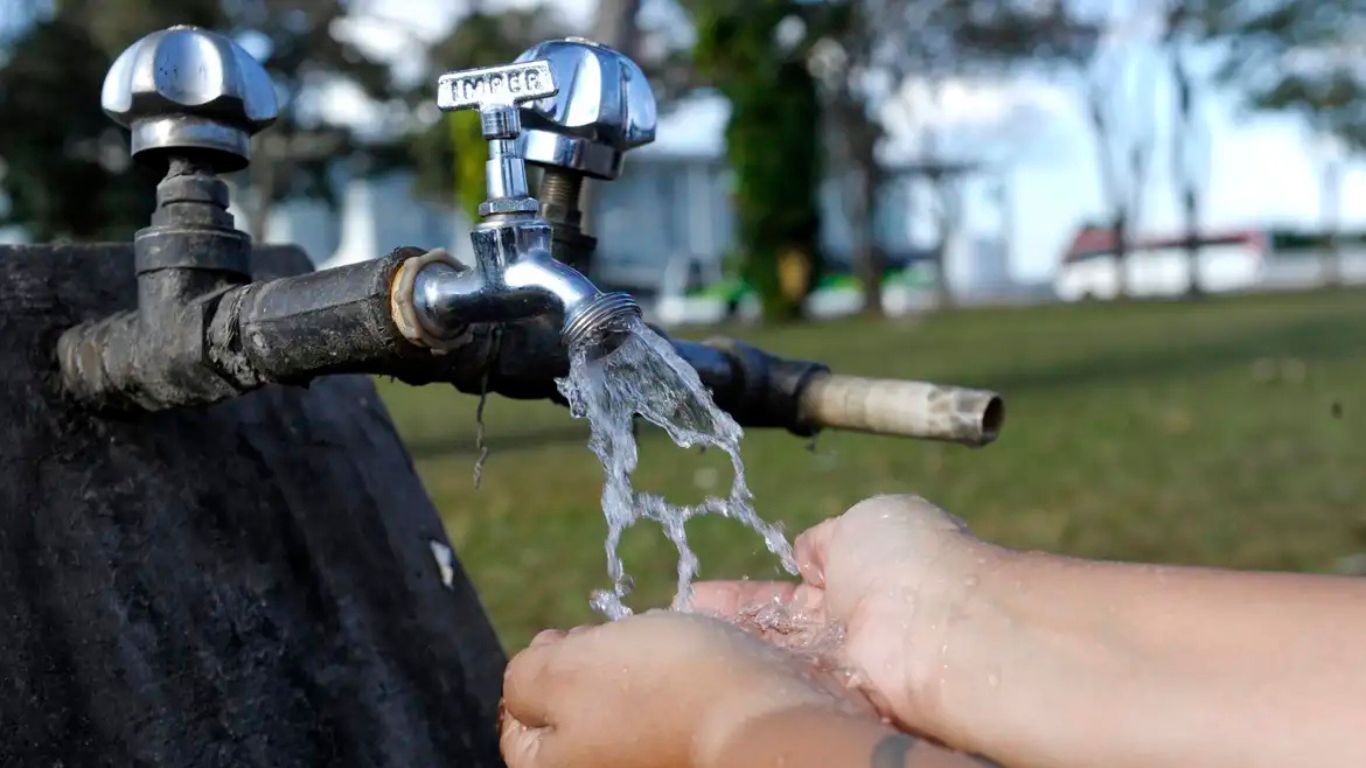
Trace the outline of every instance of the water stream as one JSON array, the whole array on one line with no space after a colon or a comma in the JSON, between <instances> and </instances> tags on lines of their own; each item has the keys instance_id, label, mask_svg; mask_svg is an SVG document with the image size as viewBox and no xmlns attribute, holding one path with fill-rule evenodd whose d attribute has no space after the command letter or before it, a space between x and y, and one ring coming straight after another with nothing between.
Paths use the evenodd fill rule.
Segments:
<instances>
[{"instance_id":1,"label":"water stream","mask_svg":"<svg viewBox=\"0 0 1366 768\"><path fill-rule=\"evenodd\" d=\"M717 407L693 368L678 355L670 343L647 327L639 318L631 318L607 338L620 345L603 355L603 347L572 349L570 375L556 382L575 416L590 422L590 447L603 463L605 478L601 504L609 527L605 544L611 588L594 592L591 606L605 617L615 620L632 614L623 601L633 586L617 550L624 530L644 519L657 521L678 550L676 609L688 610L691 597L691 583L698 570L698 560L688 543L685 524L696 516L714 514L739 521L760 535L765 545L791 574L797 572L791 548L779 527L766 523L755 513L739 449L743 431L732 417ZM673 504L656 494L635 490L631 476L639 461L633 421L637 415L665 430L674 443L685 448L700 446L718 448L728 454L735 474L727 497L709 497L694 505Z\"/></svg>"}]
</instances>

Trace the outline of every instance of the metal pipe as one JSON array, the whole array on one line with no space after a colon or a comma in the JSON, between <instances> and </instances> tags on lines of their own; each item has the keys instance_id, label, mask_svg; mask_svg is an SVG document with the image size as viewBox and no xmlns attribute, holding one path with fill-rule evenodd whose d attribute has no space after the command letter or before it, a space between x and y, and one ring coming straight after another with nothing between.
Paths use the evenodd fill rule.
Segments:
<instances>
[{"instance_id":1,"label":"metal pipe","mask_svg":"<svg viewBox=\"0 0 1366 768\"><path fill-rule=\"evenodd\" d=\"M973 446L983 446L997 439L1004 422L1004 406L1001 397L993 392L914 381L875 379L824 373L809 378L798 397L798 421L804 425L958 443Z\"/></svg>"},{"instance_id":2,"label":"metal pipe","mask_svg":"<svg viewBox=\"0 0 1366 768\"><path fill-rule=\"evenodd\" d=\"M373 261L247 285L225 293L208 327L206 347L213 362L237 386L245 390L266 383L304 383L320 375L378 371L400 360L430 358L430 352L413 345L399 333L391 317L390 288L400 264L420 251L405 249Z\"/></svg>"},{"instance_id":3,"label":"metal pipe","mask_svg":"<svg viewBox=\"0 0 1366 768\"><path fill-rule=\"evenodd\" d=\"M248 284L170 307L161 334L146 336L138 312L128 312L68 331L58 343L64 384L75 397L92 405L157 409L216 402L270 383L304 384L320 375L355 372L393 376L411 384L446 382L469 394L487 390L515 398L558 398L553 380L568 373L569 359L564 337L585 333L574 328L576 320L589 329L615 325L601 316L623 311L609 293L576 302L569 325L551 312L500 323L455 324L460 313L443 315L444 344L440 354L410 341L394 318L395 297L406 285L397 277L407 263L423 263L424 251L402 248L388 257L337 269ZM746 427L782 427L802 436L826 427L983 445L994 439L1000 430L1004 411L996 394L917 382L883 381L833 375L820 363L782 359L735 340L717 339L703 343L673 340L674 348L695 369L720 406ZM474 270L437 262L421 268L445 267L443 281L460 279Z\"/></svg>"}]
</instances>

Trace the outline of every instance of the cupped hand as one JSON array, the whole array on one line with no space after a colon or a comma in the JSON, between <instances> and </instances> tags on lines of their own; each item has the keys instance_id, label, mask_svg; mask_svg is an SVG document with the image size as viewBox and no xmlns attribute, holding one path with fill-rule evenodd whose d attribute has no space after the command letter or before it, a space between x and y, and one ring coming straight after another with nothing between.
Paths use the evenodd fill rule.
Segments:
<instances>
[{"instance_id":1,"label":"cupped hand","mask_svg":"<svg viewBox=\"0 0 1366 768\"><path fill-rule=\"evenodd\" d=\"M694 585L693 609L738 623L776 643L798 649L828 634L830 627L842 628L842 639L833 649L833 663L848 673L848 684L861 691L879 712L902 728L948 738L938 731L936 703L942 653L946 651L953 624L961 617L980 571L990 566L1004 551L973 537L962 522L916 496L877 496L861 502L842 515L819 524L797 537L796 551L802 582L704 582Z\"/></svg>"},{"instance_id":2,"label":"cupped hand","mask_svg":"<svg viewBox=\"0 0 1366 768\"><path fill-rule=\"evenodd\" d=\"M757 718L799 708L850 712L858 706L813 668L786 651L752 637L727 622L703 616L666 612L650 612L609 624L572 630L544 632L510 662L505 677L501 738L503 754L510 768L573 768L586 765L603 768L706 767L739 727Z\"/></svg>"}]
</instances>

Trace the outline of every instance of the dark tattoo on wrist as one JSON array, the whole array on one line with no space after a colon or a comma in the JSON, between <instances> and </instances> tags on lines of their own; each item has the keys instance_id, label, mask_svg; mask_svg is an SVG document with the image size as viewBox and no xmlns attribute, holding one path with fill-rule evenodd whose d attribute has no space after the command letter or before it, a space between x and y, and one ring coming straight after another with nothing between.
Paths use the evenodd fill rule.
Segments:
<instances>
[{"instance_id":1,"label":"dark tattoo on wrist","mask_svg":"<svg viewBox=\"0 0 1366 768\"><path fill-rule=\"evenodd\" d=\"M908 754L917 746L917 739L904 734L894 733L883 738L875 745L870 762L870 768L904 768Z\"/></svg>"}]
</instances>

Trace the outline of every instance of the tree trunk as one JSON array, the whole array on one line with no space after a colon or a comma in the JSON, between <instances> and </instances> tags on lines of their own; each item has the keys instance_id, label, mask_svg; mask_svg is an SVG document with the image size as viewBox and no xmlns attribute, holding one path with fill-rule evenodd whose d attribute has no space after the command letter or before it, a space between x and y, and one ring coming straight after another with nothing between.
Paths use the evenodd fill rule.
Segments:
<instances>
[{"instance_id":1,"label":"tree trunk","mask_svg":"<svg viewBox=\"0 0 1366 768\"><path fill-rule=\"evenodd\" d=\"M641 0L599 0L591 34L595 41L612 47L633 59L638 56L638 27L635 20L641 5Z\"/></svg>"},{"instance_id":2,"label":"tree trunk","mask_svg":"<svg viewBox=\"0 0 1366 768\"><path fill-rule=\"evenodd\" d=\"M949 276L948 263L949 250L956 236L963 231L963 213L962 184L963 178L960 171L955 170L941 159L938 163L942 168L940 172L931 176L938 204L939 220L937 224L939 241L936 247L936 254L941 272L939 291L939 301L941 307L949 308L956 304L956 294L952 281Z\"/></svg>"},{"instance_id":3,"label":"tree trunk","mask_svg":"<svg viewBox=\"0 0 1366 768\"><path fill-rule=\"evenodd\" d=\"M1190 297L1200 297L1205 293L1200 274L1201 248L1200 239L1197 194L1193 186L1188 186L1184 191L1182 196L1184 219L1185 240L1184 244L1189 278L1187 292Z\"/></svg>"},{"instance_id":4,"label":"tree trunk","mask_svg":"<svg viewBox=\"0 0 1366 768\"><path fill-rule=\"evenodd\" d=\"M1126 208L1122 207L1115 212L1113 222L1114 248L1114 254L1116 278L1116 298L1128 298L1130 291L1128 270L1129 252L1129 223L1128 212Z\"/></svg>"},{"instance_id":5,"label":"tree trunk","mask_svg":"<svg viewBox=\"0 0 1366 768\"><path fill-rule=\"evenodd\" d=\"M1172 133L1173 146L1172 157L1173 173L1183 214L1184 244L1188 273L1187 296L1198 297L1204 293L1200 277L1199 206L1199 183L1196 177L1196 161L1192 139L1196 128L1194 110L1194 85L1184 59L1180 41L1173 37L1169 42L1173 81L1176 92L1176 124Z\"/></svg>"},{"instance_id":6,"label":"tree trunk","mask_svg":"<svg viewBox=\"0 0 1366 768\"><path fill-rule=\"evenodd\" d=\"M1341 284L1343 272L1341 250L1339 242L1340 214L1341 163L1338 159L1329 159L1324 167L1322 182L1322 215L1325 240L1323 263L1324 285L1335 286Z\"/></svg>"},{"instance_id":7,"label":"tree trunk","mask_svg":"<svg viewBox=\"0 0 1366 768\"><path fill-rule=\"evenodd\" d=\"M1105 100L1107 93L1094 82L1086 90L1088 117L1093 129L1097 150L1097 164L1103 193L1111 213L1111 228L1115 243L1113 256L1115 268L1116 298L1124 297L1127 293L1127 201L1118 166L1112 154L1111 145L1113 139L1111 125L1105 114Z\"/></svg>"},{"instance_id":8,"label":"tree trunk","mask_svg":"<svg viewBox=\"0 0 1366 768\"><path fill-rule=\"evenodd\" d=\"M875 153L877 132L858 103L842 97L836 107L838 115L835 128L844 139L845 174L849 181L846 185L845 208L851 235L851 265L862 289L864 313L875 316L883 314L882 287L885 267L883 256L875 237L874 224L877 199L883 178Z\"/></svg>"},{"instance_id":9,"label":"tree trunk","mask_svg":"<svg viewBox=\"0 0 1366 768\"><path fill-rule=\"evenodd\" d=\"M854 179L847 208L850 214L851 236L851 261L863 292L863 311L870 315L881 315L883 311L882 298L883 260L872 230L871 204L874 200L872 193L875 183L869 179L870 175L865 167L851 170Z\"/></svg>"}]
</instances>

